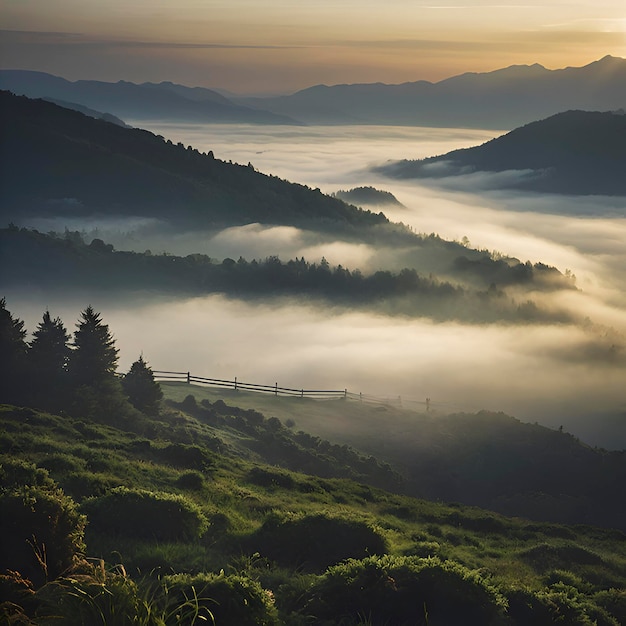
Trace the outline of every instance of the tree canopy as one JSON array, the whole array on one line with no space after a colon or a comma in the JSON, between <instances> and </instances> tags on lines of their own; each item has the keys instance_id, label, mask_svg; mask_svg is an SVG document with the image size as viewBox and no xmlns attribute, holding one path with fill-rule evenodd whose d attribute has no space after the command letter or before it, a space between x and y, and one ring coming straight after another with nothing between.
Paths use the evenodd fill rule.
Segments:
<instances>
[{"instance_id":1,"label":"tree canopy","mask_svg":"<svg viewBox=\"0 0 626 626\"><path fill-rule=\"evenodd\" d=\"M19 401L24 383L23 377L26 365L27 344L25 340L26 332L23 321L13 317L6 307L6 301L4 297L0 301L0 396L7 401Z\"/></svg>"},{"instance_id":2,"label":"tree canopy","mask_svg":"<svg viewBox=\"0 0 626 626\"><path fill-rule=\"evenodd\" d=\"M69 361L69 370L75 385L93 385L112 377L115 373L118 360L118 350L115 346L115 342L107 324L103 323L100 315L89 305L81 314L74 336L73 347Z\"/></svg>"},{"instance_id":3,"label":"tree canopy","mask_svg":"<svg viewBox=\"0 0 626 626\"><path fill-rule=\"evenodd\" d=\"M154 379L154 374L141 355L138 360L133 363L129 371L122 380L122 386L133 406L146 414L153 415L158 412L158 406L163 394L160 386Z\"/></svg>"}]
</instances>

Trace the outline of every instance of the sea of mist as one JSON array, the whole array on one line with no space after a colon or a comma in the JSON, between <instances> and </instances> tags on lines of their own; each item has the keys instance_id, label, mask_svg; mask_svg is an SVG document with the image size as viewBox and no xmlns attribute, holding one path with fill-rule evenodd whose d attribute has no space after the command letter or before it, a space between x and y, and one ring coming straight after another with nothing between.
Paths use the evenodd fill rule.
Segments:
<instances>
[{"instance_id":1,"label":"sea of mist","mask_svg":"<svg viewBox=\"0 0 626 626\"><path fill-rule=\"evenodd\" d=\"M286 127L168 124L156 123L143 126L169 139L206 151L212 150L217 158L252 164L259 170L330 192L368 184L392 192L404 206L372 207L424 234L432 233L520 259L546 263L575 275L578 291L556 294L532 294L549 305L564 307L590 319L586 325L508 324L468 325L329 308L314 302L287 300L254 303L231 300L219 295L181 300L154 294L136 294L121 301L93 292L68 296L22 290L7 294L7 307L33 330L46 307L72 330L80 310L90 303L101 311L117 340L122 371L142 353L155 369L190 371L198 375L299 388L331 388L401 398L404 404L422 410L427 396L433 409L445 412L486 409L507 412L523 420L563 427L590 444L626 449L626 227L625 198L555 196L486 190L478 177L456 186L386 179L370 171L370 167L388 160L425 157L484 142L499 133L472 130L381 127ZM253 224L220 232L163 234L157 223L132 221L87 223L64 221L31 224L43 230L81 229L96 234L120 248L182 254L201 252L215 258L262 258L276 254L284 260L300 255L313 262L325 257L332 263L366 271L402 265L401 253L345 241L290 227Z\"/></svg>"}]
</instances>

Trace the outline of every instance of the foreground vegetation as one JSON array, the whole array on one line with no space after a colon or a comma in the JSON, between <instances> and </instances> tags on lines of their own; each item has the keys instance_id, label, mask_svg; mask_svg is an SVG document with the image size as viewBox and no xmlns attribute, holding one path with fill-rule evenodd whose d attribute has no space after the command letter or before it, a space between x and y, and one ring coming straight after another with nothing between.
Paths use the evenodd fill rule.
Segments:
<instances>
[{"instance_id":1,"label":"foreground vegetation","mask_svg":"<svg viewBox=\"0 0 626 626\"><path fill-rule=\"evenodd\" d=\"M0 404L0 534L3 546L0 558L0 616L10 624L135 624L298 625L303 624L478 625L571 624L616 626L626 619L626 543L622 531L585 526L568 526L507 517L476 508L417 499L399 494L403 478L388 465L345 445L340 445L294 430L295 423L224 403L190 396L163 402L147 363L141 357L121 380L111 372L118 356L107 327L90 307L83 312L71 345L60 321L45 316L31 343L25 344L23 326L2 305L0 319L3 367L24 347L24 368L44 363L43 354L62 353L66 361L48 362L44 382L59 365L63 392L51 399L39 392L32 395L39 408ZM41 341L53 331L66 339L45 351ZM17 390L3 388L1 401Z\"/></svg>"},{"instance_id":2,"label":"foreground vegetation","mask_svg":"<svg viewBox=\"0 0 626 626\"><path fill-rule=\"evenodd\" d=\"M351 479L314 476L256 462L245 457L251 443L263 444L268 432L286 429L276 418L267 419L259 414L231 415L225 405L205 406L221 418L211 425L178 408L165 408L159 417L133 419L118 426L5 405L0 409L2 464L2 536L13 549L2 556L4 615L45 624L60 617L70 623L189 623L210 613L218 624L370 623L375 624L554 624L620 624L626 616L626 546L622 532L581 526L573 527L511 519L475 508L429 502L390 493ZM357 471L357 454L340 469Z\"/></svg>"}]
</instances>

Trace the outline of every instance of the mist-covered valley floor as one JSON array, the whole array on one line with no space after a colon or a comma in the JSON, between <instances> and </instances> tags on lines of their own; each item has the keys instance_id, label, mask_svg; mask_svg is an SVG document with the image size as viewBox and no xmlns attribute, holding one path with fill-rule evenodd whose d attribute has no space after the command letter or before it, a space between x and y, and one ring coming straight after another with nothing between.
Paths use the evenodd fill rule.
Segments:
<instances>
[{"instance_id":1,"label":"mist-covered valley floor","mask_svg":"<svg viewBox=\"0 0 626 626\"><path fill-rule=\"evenodd\" d=\"M68 295L44 289L12 288L5 293L9 308L33 330L46 307L71 327L80 310L90 303L103 313L121 349L120 369L124 371L141 352L154 369L188 370L200 375L301 388L333 388L401 398L406 407L429 399L440 412L502 410L521 420L563 428L590 444L615 449L626 448L626 338L626 222L623 197L581 197L485 191L478 176L459 189L388 179L372 173L370 167L388 160L425 157L480 143L498 134L491 131L380 127L291 127L207 126L153 123L148 129L176 142L213 152L217 158L252 164L255 168L329 193L367 184L392 192L403 206L368 207L421 232L530 262L553 265L570 278L576 289L521 290L515 297L531 299L547 310L568 311L573 319L567 322L473 324L334 307L301 298L249 302L216 294L186 298L145 293L116 297L97 289ZM204 253L213 258L263 259L274 254L285 260L299 257L365 271L411 267L440 276L446 261L429 249L361 241L284 226L253 224L209 232L165 232L158 222L144 219L84 221L61 218L54 220L33 220L20 224L44 231L82 230L121 249L176 254Z\"/></svg>"}]
</instances>

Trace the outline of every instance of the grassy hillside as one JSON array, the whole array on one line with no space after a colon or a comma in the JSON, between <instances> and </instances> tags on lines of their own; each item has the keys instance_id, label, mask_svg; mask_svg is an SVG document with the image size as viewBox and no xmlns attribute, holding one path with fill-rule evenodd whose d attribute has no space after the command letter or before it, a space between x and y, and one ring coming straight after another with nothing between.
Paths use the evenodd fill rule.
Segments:
<instances>
[{"instance_id":1,"label":"grassy hillside","mask_svg":"<svg viewBox=\"0 0 626 626\"><path fill-rule=\"evenodd\" d=\"M447 414L439 410L411 410L392 405L372 404L340 400L317 401L189 386L184 383L162 383L166 397L179 401L192 392L200 403L222 401L245 410L255 408L269 415L295 422L292 429L353 447L388 463L403 475L403 482L393 490L424 498L477 505L506 514L523 516L538 520L568 523L585 523L626 530L626 500L615 491L615 485L626 481L626 456L623 451L608 451L590 447L568 433L522 422L503 413Z\"/></svg>"},{"instance_id":2,"label":"grassy hillside","mask_svg":"<svg viewBox=\"0 0 626 626\"><path fill-rule=\"evenodd\" d=\"M625 618L626 546L623 533L584 526L573 527L508 518L474 508L433 503L383 491L358 479L321 477L316 467L303 474L266 464L269 438L287 430L276 418L269 419L252 410L239 411L219 402L197 404L190 398L150 419L136 414L115 425L9 406L0 409L2 464L2 508L16 514L2 517L2 537L31 550L3 552L2 569L30 573L31 585L15 574L2 575L2 614L14 618L26 614L42 625L62 616L64 623L129 623L191 624L202 617L217 624L468 624L550 624L564 618L566 624L617 624ZM317 457L340 471L357 471L360 456L318 440ZM45 538L53 541L66 525L78 532L70 546L50 543L47 581L41 570ZM44 523L41 516L56 506L64 513ZM85 546L81 545L82 514L86 516ZM270 461L285 464L288 455L282 452ZM71 576L61 568L62 556L69 560ZM385 468L370 458L369 466Z\"/></svg>"}]
</instances>

